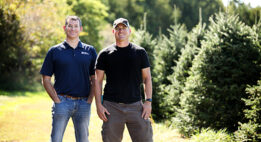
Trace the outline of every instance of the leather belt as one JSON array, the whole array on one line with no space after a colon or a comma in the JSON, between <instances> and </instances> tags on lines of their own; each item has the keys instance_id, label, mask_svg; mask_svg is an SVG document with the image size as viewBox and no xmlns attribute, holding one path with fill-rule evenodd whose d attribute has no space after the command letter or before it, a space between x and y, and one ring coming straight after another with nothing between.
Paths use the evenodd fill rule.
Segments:
<instances>
[{"instance_id":1,"label":"leather belt","mask_svg":"<svg viewBox=\"0 0 261 142\"><path fill-rule=\"evenodd\" d=\"M61 96L72 99L72 100L76 100L88 98L86 97L76 97L64 94L58 94Z\"/></svg>"}]
</instances>

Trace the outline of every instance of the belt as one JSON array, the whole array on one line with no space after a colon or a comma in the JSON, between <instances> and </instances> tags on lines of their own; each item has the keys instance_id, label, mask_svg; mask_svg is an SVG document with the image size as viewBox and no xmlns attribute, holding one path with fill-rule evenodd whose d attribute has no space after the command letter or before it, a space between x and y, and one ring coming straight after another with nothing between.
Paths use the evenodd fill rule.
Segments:
<instances>
[{"instance_id":1,"label":"belt","mask_svg":"<svg viewBox=\"0 0 261 142\"><path fill-rule=\"evenodd\" d=\"M58 94L61 96L72 99L72 100L76 100L88 98L86 97L76 97L64 94Z\"/></svg>"},{"instance_id":2,"label":"belt","mask_svg":"<svg viewBox=\"0 0 261 142\"><path fill-rule=\"evenodd\" d=\"M115 102L113 103L122 104L120 105L125 104L134 104L135 103L140 102L142 101L137 101L135 102L130 102L126 103L125 101L125 103L121 102Z\"/></svg>"}]
</instances>

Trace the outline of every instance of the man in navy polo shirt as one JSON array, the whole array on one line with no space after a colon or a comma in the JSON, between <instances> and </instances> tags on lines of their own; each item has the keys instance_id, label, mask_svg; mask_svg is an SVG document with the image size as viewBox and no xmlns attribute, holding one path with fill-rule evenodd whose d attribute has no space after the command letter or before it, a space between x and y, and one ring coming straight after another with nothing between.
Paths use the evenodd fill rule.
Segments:
<instances>
[{"instance_id":1,"label":"man in navy polo shirt","mask_svg":"<svg viewBox=\"0 0 261 142\"><path fill-rule=\"evenodd\" d=\"M53 121L52 123L51 142L62 142L64 132L67 125L69 119L72 118L73 124L74 124L76 141L79 142L89 142L88 137L89 133L88 130L90 115L90 110L92 101L94 94L93 84L94 78L94 67L97 54L93 46L82 43L79 38L79 35L82 30L82 24L80 18L76 16L68 16L65 21L64 30L66 34L66 40L63 42L50 48L47 54L41 69L42 79L43 85L45 89L53 101L52 114ZM55 81L53 86L51 82L51 78L54 73Z\"/></svg>"}]
</instances>

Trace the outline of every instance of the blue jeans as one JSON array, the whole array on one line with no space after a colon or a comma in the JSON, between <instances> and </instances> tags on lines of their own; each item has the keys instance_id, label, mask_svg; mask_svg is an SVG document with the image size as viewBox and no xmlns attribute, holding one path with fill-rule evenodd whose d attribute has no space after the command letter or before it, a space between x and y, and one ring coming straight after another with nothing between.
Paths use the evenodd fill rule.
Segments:
<instances>
[{"instance_id":1,"label":"blue jeans","mask_svg":"<svg viewBox=\"0 0 261 142\"><path fill-rule=\"evenodd\" d=\"M62 142L63 136L67 125L70 118L71 116L74 126L75 132L76 142L89 142L88 137L89 134L88 129L90 117L91 108L91 104L87 103L87 98L85 99L73 100L69 98L67 98L63 96L58 95L58 96L61 101L60 103L54 103L53 107L52 108L52 115L53 119L52 126L51 138L51 142Z\"/></svg>"}]
</instances>

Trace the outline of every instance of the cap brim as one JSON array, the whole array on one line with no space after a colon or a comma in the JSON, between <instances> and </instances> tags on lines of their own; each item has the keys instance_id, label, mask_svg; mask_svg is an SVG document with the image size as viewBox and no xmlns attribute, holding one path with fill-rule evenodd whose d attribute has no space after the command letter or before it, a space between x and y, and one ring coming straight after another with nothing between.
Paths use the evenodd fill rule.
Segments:
<instances>
[{"instance_id":1,"label":"cap brim","mask_svg":"<svg viewBox=\"0 0 261 142\"><path fill-rule=\"evenodd\" d=\"M113 28L117 27L119 24L122 24L126 26L127 28L128 26L128 25L122 22L121 23L117 23Z\"/></svg>"}]
</instances>

